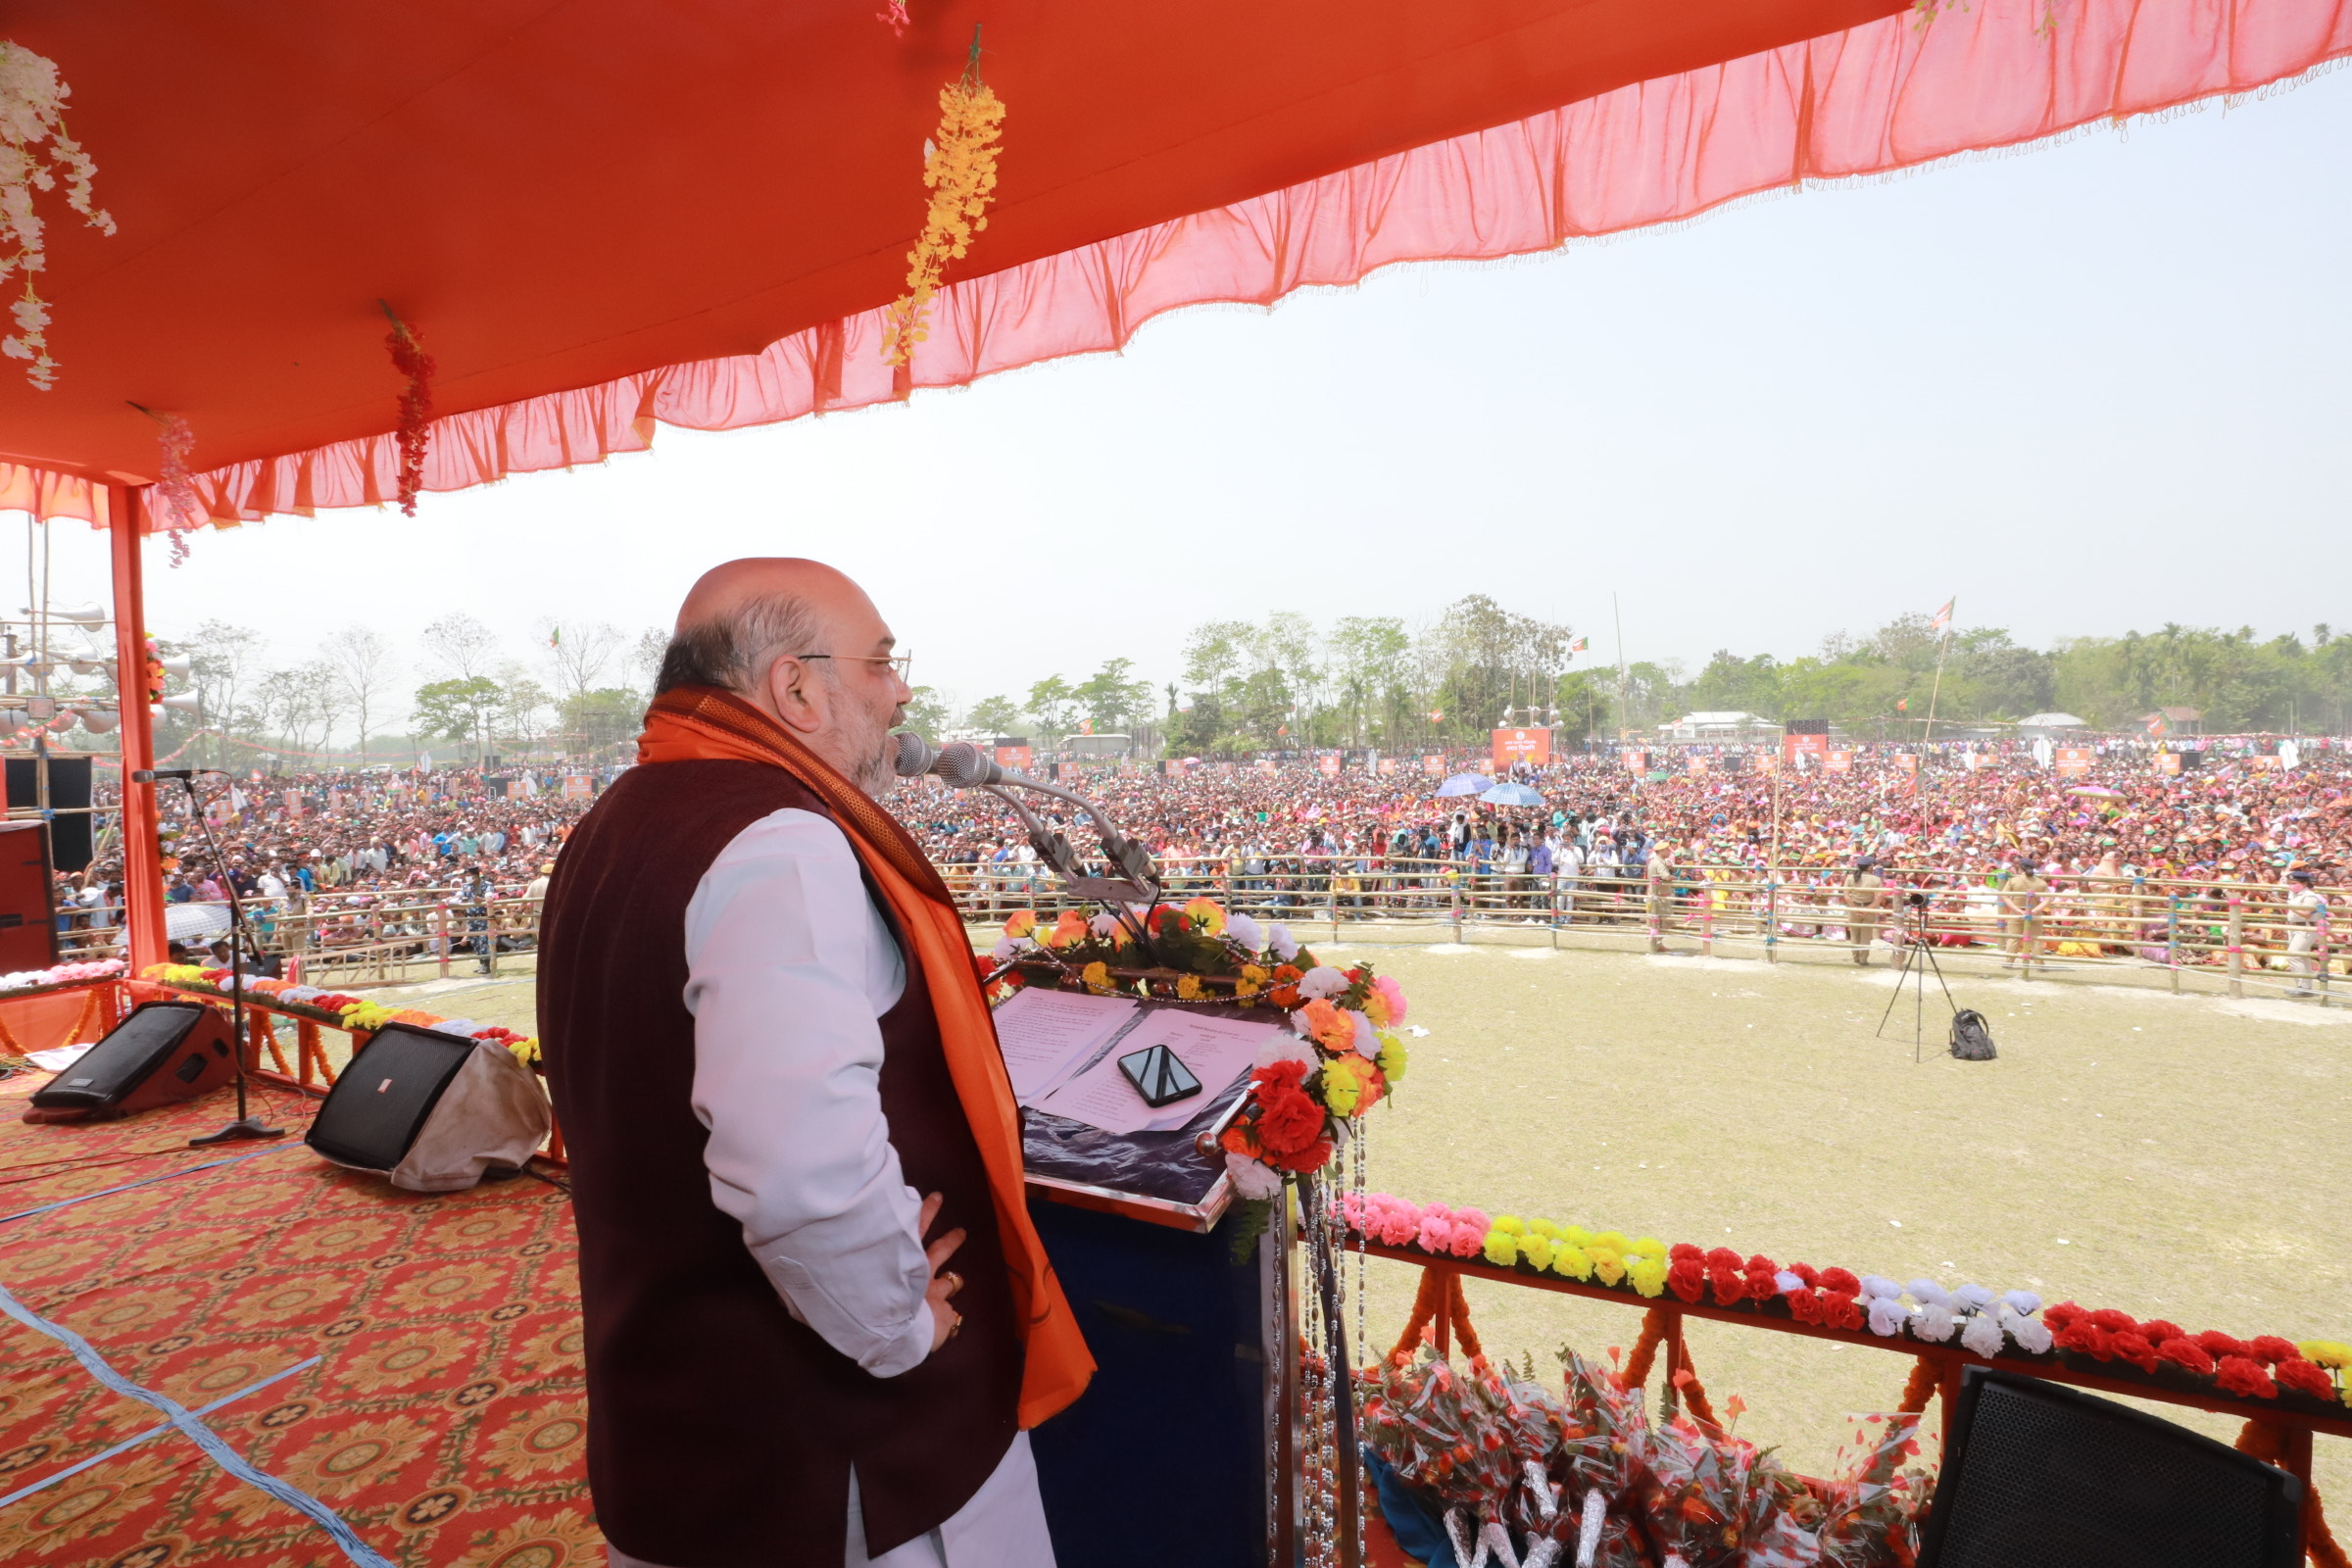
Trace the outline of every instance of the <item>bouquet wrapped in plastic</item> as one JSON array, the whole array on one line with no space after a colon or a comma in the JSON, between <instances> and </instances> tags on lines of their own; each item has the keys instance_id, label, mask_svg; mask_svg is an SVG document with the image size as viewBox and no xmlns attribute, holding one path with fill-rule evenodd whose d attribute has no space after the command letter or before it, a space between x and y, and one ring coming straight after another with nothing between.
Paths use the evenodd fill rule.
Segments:
<instances>
[{"instance_id":1,"label":"bouquet wrapped in plastic","mask_svg":"<svg viewBox=\"0 0 2352 1568\"><path fill-rule=\"evenodd\" d=\"M1751 1445L1720 1437L1685 1416L1651 1429L1645 1482L1638 1498L1648 1535L1662 1562L1678 1559L1688 1568L1737 1568L1742 1559L1750 1479L1756 1455Z\"/></svg>"},{"instance_id":2,"label":"bouquet wrapped in plastic","mask_svg":"<svg viewBox=\"0 0 2352 1568\"><path fill-rule=\"evenodd\" d=\"M1559 1353L1563 1365L1565 1425L1553 1469L1562 1486L1563 1563L1592 1568L1652 1568L1636 1513L1636 1498L1645 1477L1650 1436L1642 1390L1624 1388L1614 1373L1564 1348Z\"/></svg>"},{"instance_id":3,"label":"bouquet wrapped in plastic","mask_svg":"<svg viewBox=\"0 0 2352 1568\"><path fill-rule=\"evenodd\" d=\"M1823 1484L1819 1561L1826 1568L1909 1568L1918 1558L1918 1522L1933 1489L1924 1469L1901 1470L1901 1461L1918 1454L1918 1413L1867 1416L1855 1433L1854 1446L1840 1452L1851 1460L1843 1476Z\"/></svg>"}]
</instances>

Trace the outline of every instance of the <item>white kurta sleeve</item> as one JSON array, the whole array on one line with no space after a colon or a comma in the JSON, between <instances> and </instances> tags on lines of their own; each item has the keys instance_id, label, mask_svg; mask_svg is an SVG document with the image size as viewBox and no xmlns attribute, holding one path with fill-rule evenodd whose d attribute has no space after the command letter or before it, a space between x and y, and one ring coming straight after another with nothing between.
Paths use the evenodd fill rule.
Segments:
<instances>
[{"instance_id":1,"label":"white kurta sleeve","mask_svg":"<svg viewBox=\"0 0 2352 1568\"><path fill-rule=\"evenodd\" d=\"M815 813L788 808L753 823L728 844L705 874L686 909L687 1007L697 1021L692 1107L710 1133L706 1152L713 1203L742 1224L745 1243L795 1316L876 1377L894 1376L919 1363L929 1351L934 1323L925 1296L930 1276L918 1228L920 1197L906 1185L878 1097L884 1047L878 1022L904 989L903 956L864 887L854 853L839 827Z\"/></svg>"}]
</instances>

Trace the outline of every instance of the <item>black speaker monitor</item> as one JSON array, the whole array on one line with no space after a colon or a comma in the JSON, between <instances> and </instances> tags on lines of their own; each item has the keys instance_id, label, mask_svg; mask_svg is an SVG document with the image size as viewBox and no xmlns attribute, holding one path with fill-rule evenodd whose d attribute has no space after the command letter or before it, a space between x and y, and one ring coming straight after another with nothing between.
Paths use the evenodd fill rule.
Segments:
<instances>
[{"instance_id":1,"label":"black speaker monitor","mask_svg":"<svg viewBox=\"0 0 2352 1568\"><path fill-rule=\"evenodd\" d=\"M92 818L87 809L92 804L92 759L88 756L51 755L46 760L48 786L47 808L60 812L51 822L51 855L57 870L75 872L88 868L93 858ZM7 805L12 808L40 808L40 757L14 757L5 760Z\"/></svg>"},{"instance_id":2,"label":"black speaker monitor","mask_svg":"<svg viewBox=\"0 0 2352 1568\"><path fill-rule=\"evenodd\" d=\"M1919 1568L2015 1568L2043 1564L2080 1568L2295 1568L2303 1562L2300 1535L2303 1485L2288 1473L2161 1418L2041 1380L1969 1366L1953 1413L1952 1438L1923 1535Z\"/></svg>"},{"instance_id":3,"label":"black speaker monitor","mask_svg":"<svg viewBox=\"0 0 2352 1568\"><path fill-rule=\"evenodd\" d=\"M234 1070L231 1030L218 1009L197 1002L158 1001L141 1004L86 1053L31 1097L27 1120L53 1121L109 1119L155 1105L195 1098L229 1080Z\"/></svg>"},{"instance_id":4,"label":"black speaker monitor","mask_svg":"<svg viewBox=\"0 0 2352 1568\"><path fill-rule=\"evenodd\" d=\"M344 1165L388 1172L400 1165L474 1047L473 1041L395 1022L384 1025L349 1063L318 1109L305 1141L324 1156Z\"/></svg>"}]
</instances>

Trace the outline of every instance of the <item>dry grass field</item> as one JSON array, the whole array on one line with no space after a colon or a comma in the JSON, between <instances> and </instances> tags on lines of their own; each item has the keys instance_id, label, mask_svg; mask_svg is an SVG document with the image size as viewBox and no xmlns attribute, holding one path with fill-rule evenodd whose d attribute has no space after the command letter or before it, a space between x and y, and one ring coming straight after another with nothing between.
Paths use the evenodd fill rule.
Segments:
<instances>
[{"instance_id":1,"label":"dry grass field","mask_svg":"<svg viewBox=\"0 0 2352 1568\"><path fill-rule=\"evenodd\" d=\"M1317 952L1373 963L1404 984L1422 1036L1396 1101L1373 1115L1372 1184L1402 1196L1886 1274L2012 1288L2233 1333L2352 1339L2352 1009L1955 974L1959 1001L1986 1013L2002 1054L1992 1063L1961 1063L1939 1053L1941 1001L1930 995L1926 1059L1914 1063L1907 996L1883 1040L1873 1037L1892 980L1888 970L1523 947L1359 944ZM1807 1469L1828 1464L1851 1414L1892 1407L1910 1363L1904 1356L1699 1322L1690 1328L1694 1362L1718 1402L1737 1392L1750 1408L1740 1429ZM1470 1282L1469 1302L1490 1348L1550 1364L1554 1348L1631 1345L1639 1312L1543 1292ZM533 1015L528 978L478 986L453 981L416 999L434 1009L525 1028ZM1416 1270L1374 1264L1368 1296L1372 1337L1386 1344L1402 1329ZM2321 1438L2317 1479L2352 1527L2352 1444ZM2223 1420L2182 1414L2205 1431L2230 1436Z\"/></svg>"}]
</instances>

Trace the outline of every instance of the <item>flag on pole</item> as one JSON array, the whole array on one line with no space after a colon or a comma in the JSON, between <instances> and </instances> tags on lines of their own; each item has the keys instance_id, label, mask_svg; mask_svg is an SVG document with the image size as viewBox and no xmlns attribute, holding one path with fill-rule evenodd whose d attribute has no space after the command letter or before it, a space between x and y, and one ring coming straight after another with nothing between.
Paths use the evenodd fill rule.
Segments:
<instances>
[{"instance_id":1,"label":"flag on pole","mask_svg":"<svg viewBox=\"0 0 2352 1568\"><path fill-rule=\"evenodd\" d=\"M1577 636L1570 641L1567 648L1568 655L1572 657L1587 651L1589 644L1589 638L1584 636Z\"/></svg>"},{"instance_id":2,"label":"flag on pole","mask_svg":"<svg viewBox=\"0 0 2352 1568\"><path fill-rule=\"evenodd\" d=\"M1938 633L1943 632L1951 623L1957 596L1944 604L1934 615L1932 629Z\"/></svg>"},{"instance_id":3,"label":"flag on pole","mask_svg":"<svg viewBox=\"0 0 2352 1568\"><path fill-rule=\"evenodd\" d=\"M550 648L559 648L561 643L561 633L560 626L553 626L548 640Z\"/></svg>"},{"instance_id":4,"label":"flag on pole","mask_svg":"<svg viewBox=\"0 0 2352 1568\"><path fill-rule=\"evenodd\" d=\"M2150 715L2146 723L2147 733L2152 737L2162 739L2168 732L2168 725L2162 713L2158 712Z\"/></svg>"}]
</instances>

